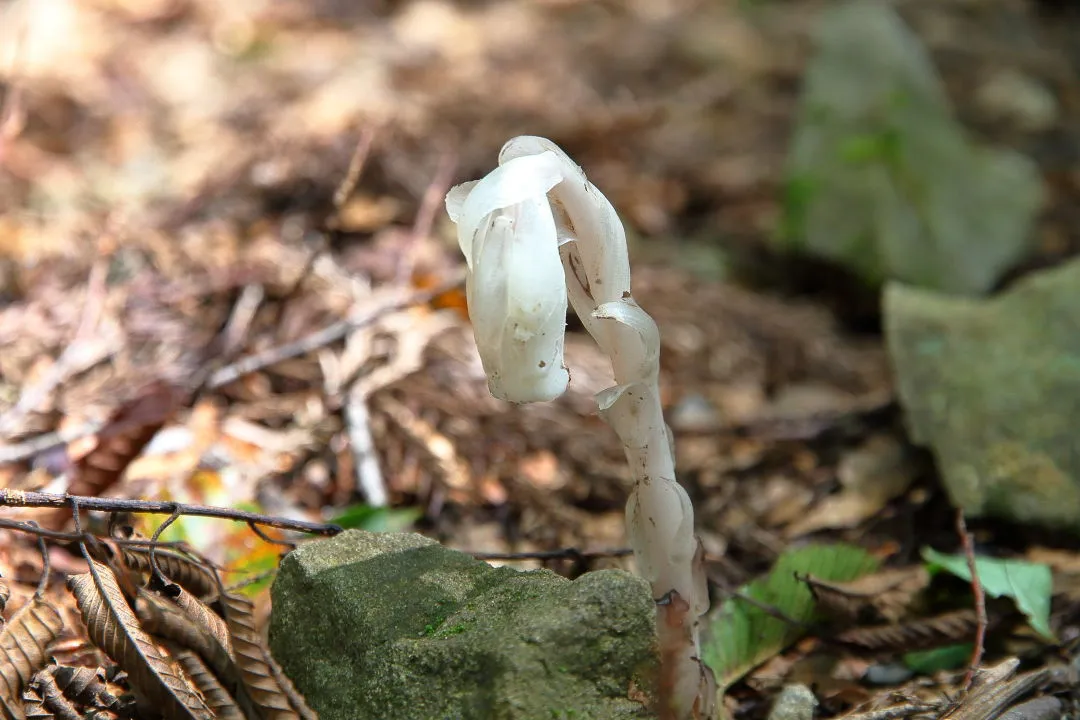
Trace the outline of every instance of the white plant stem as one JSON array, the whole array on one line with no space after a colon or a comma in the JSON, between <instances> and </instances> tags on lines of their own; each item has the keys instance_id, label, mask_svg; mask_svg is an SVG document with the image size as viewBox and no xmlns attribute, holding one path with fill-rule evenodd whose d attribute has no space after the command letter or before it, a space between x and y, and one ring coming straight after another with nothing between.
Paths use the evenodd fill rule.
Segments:
<instances>
[{"instance_id":1,"label":"white plant stem","mask_svg":"<svg viewBox=\"0 0 1080 720\"><path fill-rule=\"evenodd\" d=\"M601 415L621 439L635 481L625 512L627 532L640 573L651 583L657 604L657 629L661 656L660 709L662 718L712 718L715 713L715 683L699 657L699 619L710 606L691 502L675 476L672 441L663 417L659 389L659 332L653 319L632 300L625 231L613 207L564 152L545 138L524 136L511 139L501 150L498 168L481 180L457 186L447 195L447 211L457 224L459 241L468 264L467 293L475 337L492 394L515 403L554 399L565 390L569 377L562 358L567 299L612 363L616 384L597 395Z\"/></svg>"}]
</instances>

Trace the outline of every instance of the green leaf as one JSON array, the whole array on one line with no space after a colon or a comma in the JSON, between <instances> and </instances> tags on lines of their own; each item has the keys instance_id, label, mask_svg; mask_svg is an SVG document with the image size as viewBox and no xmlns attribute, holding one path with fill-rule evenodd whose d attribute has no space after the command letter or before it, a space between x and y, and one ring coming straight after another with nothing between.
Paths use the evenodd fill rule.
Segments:
<instances>
[{"instance_id":1,"label":"green leaf","mask_svg":"<svg viewBox=\"0 0 1080 720\"><path fill-rule=\"evenodd\" d=\"M783 211L778 232L781 239L797 247L805 232L807 221L807 214L810 208L817 188L812 177L804 174L798 175L793 174L784 182L782 197L782 205Z\"/></svg>"},{"instance_id":2,"label":"green leaf","mask_svg":"<svg viewBox=\"0 0 1080 720\"><path fill-rule=\"evenodd\" d=\"M708 620L702 650L703 659L714 672L721 692L758 665L778 653L801 636L802 629L768 613L758 605L769 606L795 621L805 624L815 619L815 601L806 584L796 579L796 573L812 575L822 580L838 582L850 581L877 569L878 561L861 548L839 544L829 545L811 545L786 551L781 555L770 573L742 588L741 595L752 600L734 597L726 601Z\"/></svg>"},{"instance_id":3,"label":"green leaf","mask_svg":"<svg viewBox=\"0 0 1080 720\"><path fill-rule=\"evenodd\" d=\"M907 653L903 656L903 662L912 671L919 674L927 675L944 670L956 669L964 666L971 658L973 647L971 643L961 643L923 651L915 651Z\"/></svg>"},{"instance_id":4,"label":"green leaf","mask_svg":"<svg viewBox=\"0 0 1080 720\"><path fill-rule=\"evenodd\" d=\"M1020 560L983 557L977 557L975 563L979 579L985 593L992 597L1007 597L1013 600L1019 610L1026 615L1032 628L1045 638L1052 641L1057 640L1049 626L1049 619L1052 591L1052 573L1047 565ZM967 559L964 555L946 555L929 548L924 548L922 554L930 572L946 571L970 583L971 575Z\"/></svg>"},{"instance_id":5,"label":"green leaf","mask_svg":"<svg viewBox=\"0 0 1080 720\"><path fill-rule=\"evenodd\" d=\"M374 507L363 504L358 504L346 508L337 516L330 521L346 529L360 529L372 532L398 532L408 529L421 515L420 509L412 508L397 509L382 507Z\"/></svg>"},{"instance_id":6,"label":"green leaf","mask_svg":"<svg viewBox=\"0 0 1080 720\"><path fill-rule=\"evenodd\" d=\"M865 164L874 162L889 163L894 163L903 158L900 149L903 137L891 127L871 132L855 133L841 140L838 148L841 160L846 163L857 164Z\"/></svg>"}]
</instances>

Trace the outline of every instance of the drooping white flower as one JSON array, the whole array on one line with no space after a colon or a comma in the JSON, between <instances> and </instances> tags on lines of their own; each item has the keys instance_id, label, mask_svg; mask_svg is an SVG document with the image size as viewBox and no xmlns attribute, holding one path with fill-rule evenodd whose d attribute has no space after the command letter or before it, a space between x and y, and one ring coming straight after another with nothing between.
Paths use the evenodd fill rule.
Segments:
<instances>
[{"instance_id":1,"label":"drooping white flower","mask_svg":"<svg viewBox=\"0 0 1080 720\"><path fill-rule=\"evenodd\" d=\"M446 197L447 212L457 225L459 243L467 262L466 293L477 345L492 396L517 403L552 400L565 392L569 377L563 362L563 353L567 296L565 278L559 252L556 221L546 193L563 179L560 158L549 152L507 160L483 179L454 187Z\"/></svg>"},{"instance_id":2,"label":"drooping white flower","mask_svg":"<svg viewBox=\"0 0 1080 720\"><path fill-rule=\"evenodd\" d=\"M564 392L569 378L562 361L567 299L599 346L611 359L616 385L597 394L600 413L620 438L636 481L627 505L627 534L641 573L651 582L657 604L657 631L661 651L664 701L675 718L712 717L715 692L711 672L700 662L699 619L708 609L708 590L689 496L676 480L672 439L663 417L659 391L660 334L655 322L632 298L624 227L611 204L562 150L545 138L522 136L508 141L500 153L499 166L482 180L457 186L446 196L447 211L457 226L459 243L467 261L467 296L476 341L493 396L516 402L550 400Z\"/></svg>"}]
</instances>

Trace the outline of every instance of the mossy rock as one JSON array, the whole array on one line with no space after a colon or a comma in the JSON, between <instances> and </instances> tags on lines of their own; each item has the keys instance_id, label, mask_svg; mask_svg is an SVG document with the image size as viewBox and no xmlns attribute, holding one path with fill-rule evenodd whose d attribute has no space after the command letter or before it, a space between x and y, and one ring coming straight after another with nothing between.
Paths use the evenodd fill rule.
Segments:
<instances>
[{"instance_id":1,"label":"mossy rock","mask_svg":"<svg viewBox=\"0 0 1080 720\"><path fill-rule=\"evenodd\" d=\"M612 570L593 572L571 581L550 572L496 568L416 534L387 534L347 531L333 538L304 545L284 558L273 591L270 643L275 657L324 720L473 718L488 720L527 718L637 718L650 716L642 704L631 699L655 668L654 607L647 582L627 573Z\"/></svg>"},{"instance_id":2,"label":"mossy rock","mask_svg":"<svg viewBox=\"0 0 1080 720\"><path fill-rule=\"evenodd\" d=\"M1019 522L1080 531L1080 458L1077 430L1080 425L1080 260L1029 277L999 298L981 301L949 297L896 284L885 289L884 310L887 340L912 440L932 448L951 499L971 516L991 515Z\"/></svg>"},{"instance_id":3,"label":"mossy rock","mask_svg":"<svg viewBox=\"0 0 1080 720\"><path fill-rule=\"evenodd\" d=\"M1028 253L1034 218L1043 200L1042 184L1034 162L1015 152L976 145L953 115L944 88L922 43L885 0L854 0L832 4L823 14L815 38L817 51L806 73L787 165L783 224L777 240L779 247L838 263L875 288L890 279L958 294L976 295L988 291L1003 273Z\"/></svg>"}]
</instances>

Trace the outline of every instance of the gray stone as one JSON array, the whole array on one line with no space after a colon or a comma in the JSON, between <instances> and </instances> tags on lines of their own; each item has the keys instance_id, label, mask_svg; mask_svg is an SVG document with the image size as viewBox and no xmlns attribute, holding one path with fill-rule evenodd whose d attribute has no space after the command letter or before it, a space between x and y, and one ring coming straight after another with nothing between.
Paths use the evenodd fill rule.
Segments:
<instances>
[{"instance_id":1,"label":"gray stone","mask_svg":"<svg viewBox=\"0 0 1080 720\"><path fill-rule=\"evenodd\" d=\"M1025 254L1034 217L1043 196L1035 164L1015 152L974 147L952 113L944 91L924 47L887 3L877 0L856 0L839 4L824 14L816 36L817 52L807 72L787 167L785 214L780 240L783 246L843 264L873 285L892 279L951 292L974 294L987 291L1007 268Z\"/></svg>"},{"instance_id":2,"label":"gray stone","mask_svg":"<svg viewBox=\"0 0 1080 720\"><path fill-rule=\"evenodd\" d=\"M643 705L630 699L636 688L647 687L655 664L654 607L646 581L614 569L589 573L572 582L551 572L496 568L416 534L380 534L349 530L333 538L305 544L284 558L272 591L270 642L274 655L323 720L470 718L493 720L523 718L649 718Z\"/></svg>"},{"instance_id":3,"label":"gray stone","mask_svg":"<svg viewBox=\"0 0 1080 720\"><path fill-rule=\"evenodd\" d=\"M768 716L768 720L813 720L818 701L815 695L806 685L796 683L784 686L775 700Z\"/></svg>"},{"instance_id":4,"label":"gray stone","mask_svg":"<svg viewBox=\"0 0 1080 720\"><path fill-rule=\"evenodd\" d=\"M979 301L945 296L896 284L885 289L884 318L887 341L912 439L932 449L950 497L971 516L991 515L1054 528L1080 528L1080 456L1077 431L1080 426L1080 260L1028 277L997 299Z\"/></svg>"}]
</instances>

